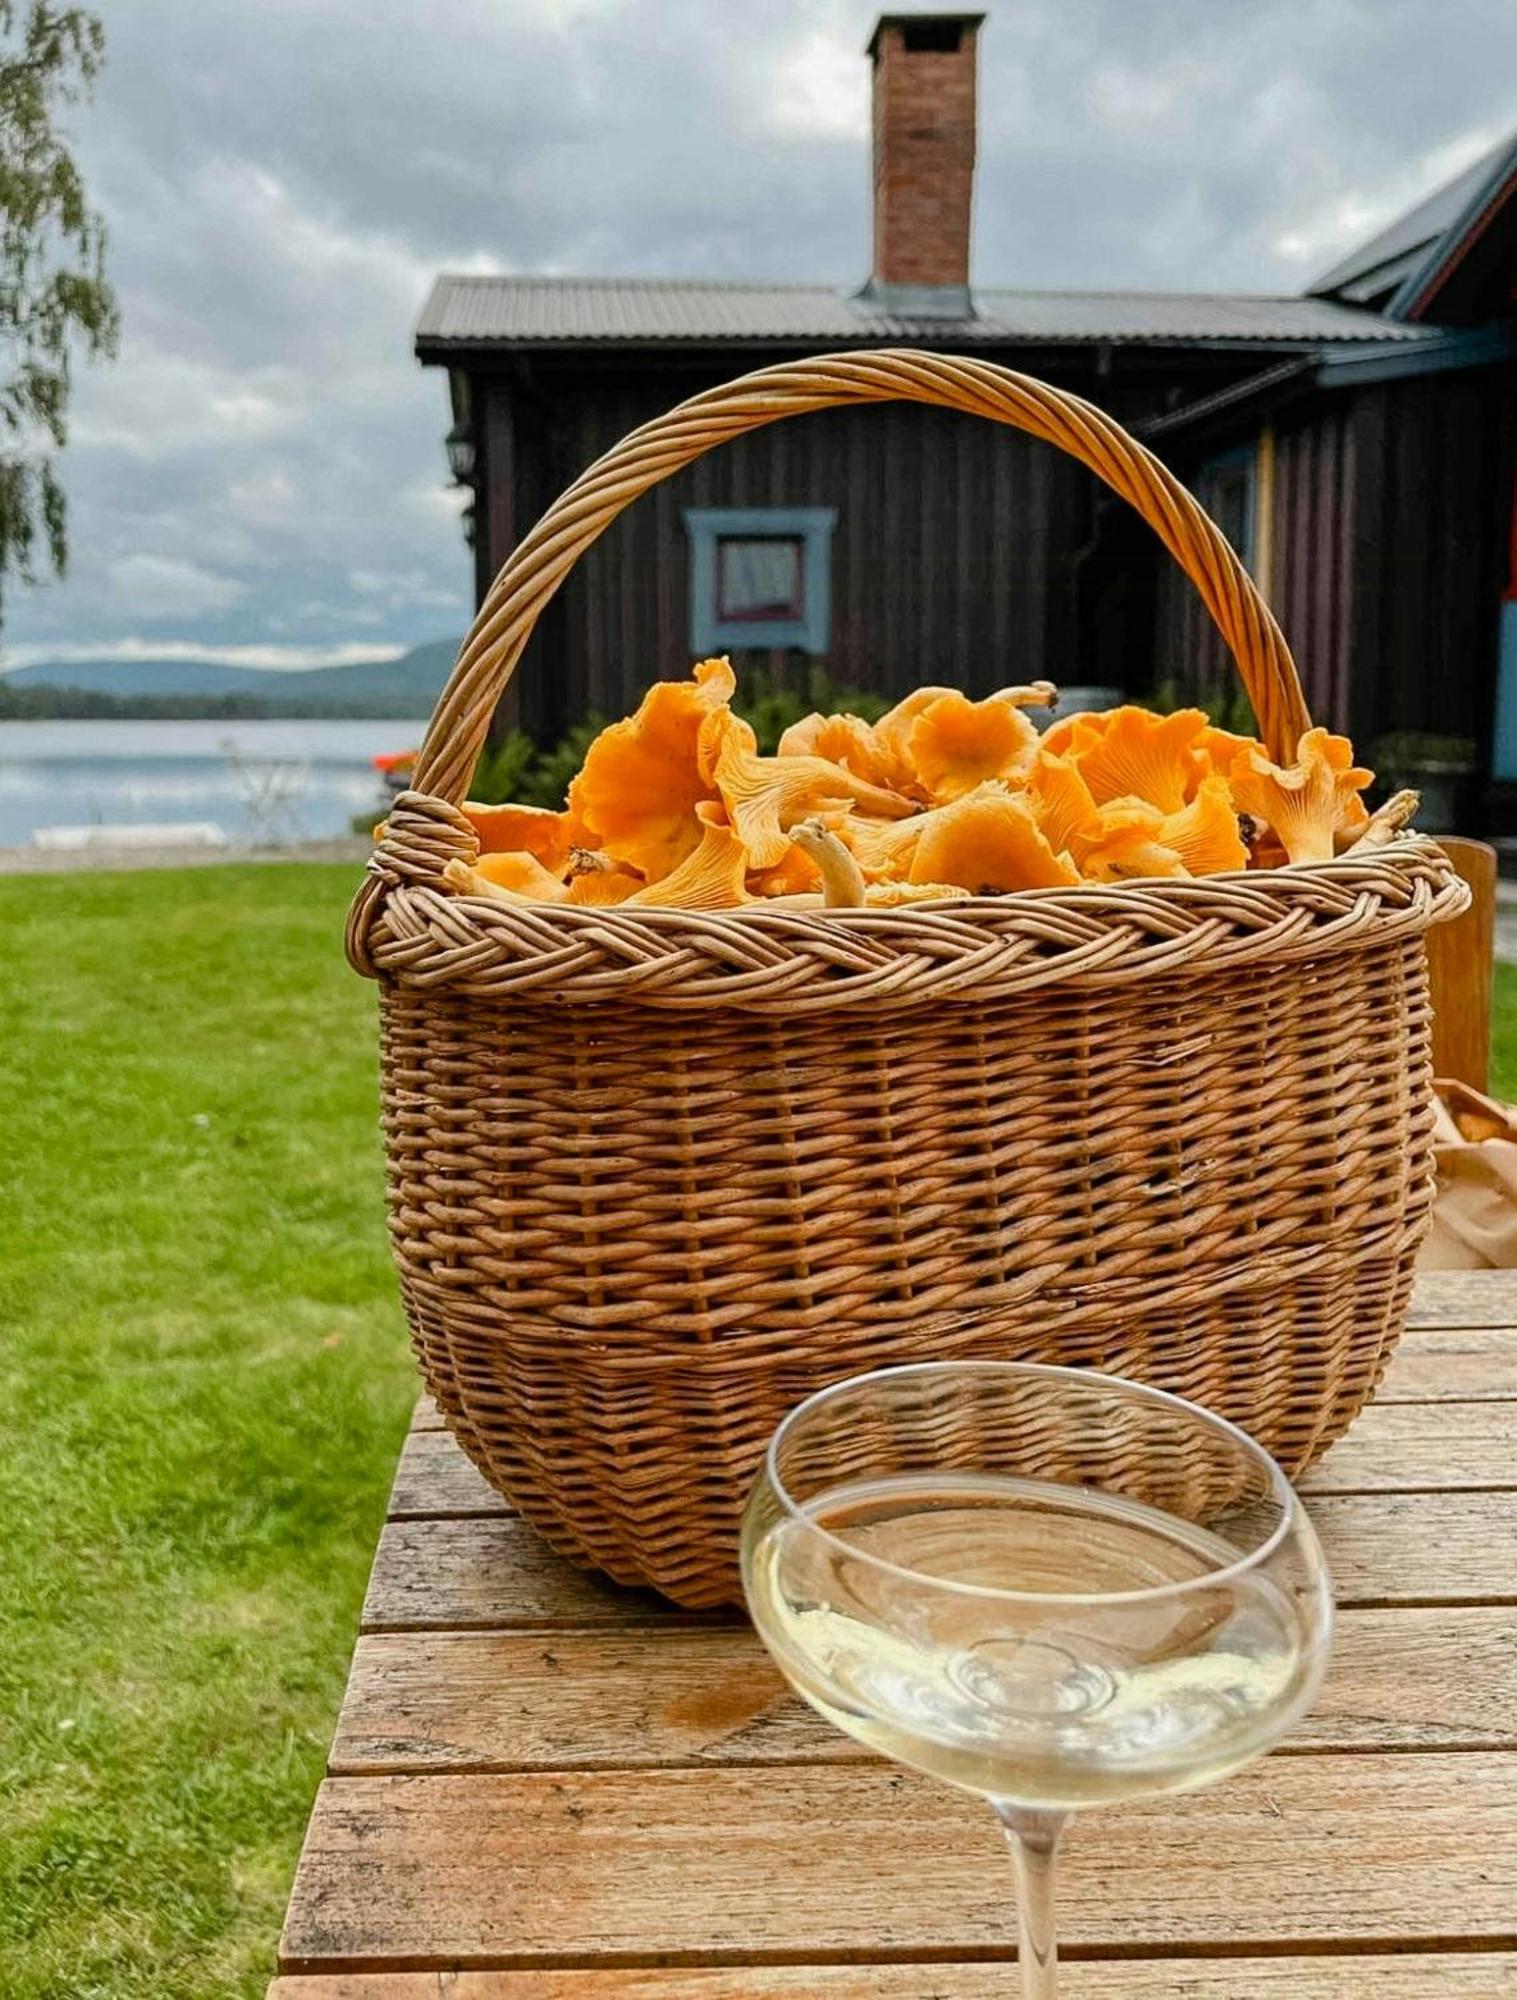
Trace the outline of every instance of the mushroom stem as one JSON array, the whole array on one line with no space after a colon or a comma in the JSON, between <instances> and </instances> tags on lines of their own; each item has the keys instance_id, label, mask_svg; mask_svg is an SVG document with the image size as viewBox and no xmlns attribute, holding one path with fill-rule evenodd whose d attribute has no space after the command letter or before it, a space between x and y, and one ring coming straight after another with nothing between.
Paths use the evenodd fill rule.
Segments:
<instances>
[{"instance_id":1,"label":"mushroom stem","mask_svg":"<svg viewBox=\"0 0 1517 2000\"><path fill-rule=\"evenodd\" d=\"M1405 789L1394 794L1371 815L1359 833L1345 851L1354 852L1362 848L1384 845L1409 823L1420 805L1420 795L1415 790Z\"/></svg>"},{"instance_id":2,"label":"mushroom stem","mask_svg":"<svg viewBox=\"0 0 1517 2000\"><path fill-rule=\"evenodd\" d=\"M837 835L815 818L810 818L791 827L789 837L821 870L825 907L858 907L865 903L865 882L857 861Z\"/></svg>"},{"instance_id":3,"label":"mushroom stem","mask_svg":"<svg viewBox=\"0 0 1517 2000\"><path fill-rule=\"evenodd\" d=\"M1046 680L1040 680L1032 683L1004 688L996 691L992 698L1018 708L1029 706L1058 709L1059 690L1056 684Z\"/></svg>"}]
</instances>

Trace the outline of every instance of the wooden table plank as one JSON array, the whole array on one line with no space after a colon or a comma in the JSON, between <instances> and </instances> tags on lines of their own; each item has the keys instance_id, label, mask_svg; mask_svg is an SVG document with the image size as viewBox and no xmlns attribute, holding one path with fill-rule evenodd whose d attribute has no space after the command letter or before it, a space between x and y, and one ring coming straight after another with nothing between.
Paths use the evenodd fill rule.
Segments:
<instances>
[{"instance_id":1,"label":"wooden table plank","mask_svg":"<svg viewBox=\"0 0 1517 2000\"><path fill-rule=\"evenodd\" d=\"M1380 1402L1366 1410L1348 1433L1302 1481L1303 1492L1454 1490L1462 1488L1517 1487L1517 1417L1500 1402L1466 1407L1456 1402ZM413 1431L404 1444L389 1504L391 1520L509 1513L505 1500L489 1485L446 1430Z\"/></svg>"},{"instance_id":2,"label":"wooden table plank","mask_svg":"<svg viewBox=\"0 0 1517 2000\"><path fill-rule=\"evenodd\" d=\"M1409 1402L1378 1401L1365 1410L1344 1437L1299 1482L1304 1494L1517 1488L1517 1409L1507 1403ZM473 1469L455 1445L454 1452L472 1474ZM491 1491L477 1472L473 1475L485 1492Z\"/></svg>"},{"instance_id":3,"label":"wooden table plank","mask_svg":"<svg viewBox=\"0 0 1517 2000\"><path fill-rule=\"evenodd\" d=\"M1512 1400L1517 1397L1517 1328L1505 1327L1474 1329L1456 1327L1409 1330L1398 1344L1375 1404L1428 1401Z\"/></svg>"},{"instance_id":4,"label":"wooden table plank","mask_svg":"<svg viewBox=\"0 0 1517 2000\"><path fill-rule=\"evenodd\" d=\"M553 1964L884 1960L1010 1953L1015 1929L1003 1844L989 1812L969 1797L900 1769L812 1766L799 1772L720 1770L327 1779L317 1800L281 1946L282 1971L351 1970L373 1960L402 1969ZM1076 1816L1062 1888L1062 1934L1077 1952L1351 1945L1432 1949L1456 1938L1517 1947L1517 1755L1271 1758L1203 1795Z\"/></svg>"},{"instance_id":5,"label":"wooden table plank","mask_svg":"<svg viewBox=\"0 0 1517 2000\"><path fill-rule=\"evenodd\" d=\"M1517 1602L1517 1492L1314 1495L1307 1508L1321 1538L1340 1606Z\"/></svg>"},{"instance_id":6,"label":"wooden table plank","mask_svg":"<svg viewBox=\"0 0 1517 2000\"><path fill-rule=\"evenodd\" d=\"M1416 1282L1407 1324L1412 1327L1491 1327L1509 1329L1517 1325L1517 1271L1480 1270L1419 1273Z\"/></svg>"},{"instance_id":7,"label":"wooden table plank","mask_svg":"<svg viewBox=\"0 0 1517 2000\"><path fill-rule=\"evenodd\" d=\"M1005 1963L971 1965L832 1967L806 1966L732 1970L637 1970L540 1972L399 1972L279 1978L269 1987L267 2000L1014 2000ZM1066 1962L1061 1981L1066 2000L1510 2000L1517 1987L1517 1954L1477 1952L1463 1954L1241 1959Z\"/></svg>"},{"instance_id":8,"label":"wooden table plank","mask_svg":"<svg viewBox=\"0 0 1517 2000\"><path fill-rule=\"evenodd\" d=\"M391 1522L382 1529L362 1616L362 1630L482 1629L512 1627L672 1625L689 1622L691 1617L652 1592L622 1589L557 1557L518 1517L438 1519Z\"/></svg>"},{"instance_id":9,"label":"wooden table plank","mask_svg":"<svg viewBox=\"0 0 1517 2000\"><path fill-rule=\"evenodd\" d=\"M560 1560L513 1516L396 1521L383 1529L362 1617L364 1631L622 1628L687 1624L691 1619L652 1593L619 1589ZM1315 1495L1309 1508L1325 1546L1342 1605L1517 1601L1517 1492Z\"/></svg>"},{"instance_id":10,"label":"wooden table plank","mask_svg":"<svg viewBox=\"0 0 1517 2000\"><path fill-rule=\"evenodd\" d=\"M506 1513L510 1511L501 1495L491 1487L446 1429L413 1429L404 1442L388 1504L389 1520Z\"/></svg>"},{"instance_id":11,"label":"wooden table plank","mask_svg":"<svg viewBox=\"0 0 1517 2000\"><path fill-rule=\"evenodd\" d=\"M360 1639L329 1762L332 1774L871 1762L871 1752L821 1719L790 1690L746 1627L678 1632L376 1635ZM1294 1747L1321 1750L1424 1750L1474 1748L1517 1750L1517 1611L1442 1608L1428 1611L1348 1611L1340 1619L1331 1674L1314 1710L1291 1739Z\"/></svg>"}]
</instances>

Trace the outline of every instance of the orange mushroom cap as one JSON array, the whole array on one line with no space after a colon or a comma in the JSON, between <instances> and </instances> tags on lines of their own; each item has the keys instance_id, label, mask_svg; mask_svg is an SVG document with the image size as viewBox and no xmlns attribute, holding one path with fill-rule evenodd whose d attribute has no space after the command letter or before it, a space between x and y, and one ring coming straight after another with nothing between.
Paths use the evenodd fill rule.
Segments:
<instances>
[{"instance_id":1,"label":"orange mushroom cap","mask_svg":"<svg viewBox=\"0 0 1517 2000\"><path fill-rule=\"evenodd\" d=\"M1043 754L1039 756L1026 795L1051 846L1068 852L1083 875L1090 880L1109 881L1144 875L1168 876L1194 871L1170 842L1168 829L1176 827L1183 841L1195 843L1202 834L1220 838L1213 794L1199 818L1189 806L1169 818L1143 798L1125 797L1097 804L1074 758ZM1218 779L1226 821L1238 858L1215 862L1212 867L1247 865L1224 781Z\"/></svg>"},{"instance_id":2,"label":"orange mushroom cap","mask_svg":"<svg viewBox=\"0 0 1517 2000\"><path fill-rule=\"evenodd\" d=\"M912 804L897 794L867 782L840 766L812 756L763 757L756 753L752 729L733 716L721 728L708 730L706 741L717 788L733 825L747 847L750 868L767 870L782 862L790 845L789 830L801 819L845 810L852 802L881 817L892 818L912 813Z\"/></svg>"},{"instance_id":3,"label":"orange mushroom cap","mask_svg":"<svg viewBox=\"0 0 1517 2000\"><path fill-rule=\"evenodd\" d=\"M715 712L725 710L735 690L735 675L725 657L703 661L694 668L692 682L655 682L634 715L601 731L569 789L569 812L613 858L639 870L651 882L669 873L702 842L702 826L694 808L713 794L710 782L701 769L699 753L701 727Z\"/></svg>"},{"instance_id":4,"label":"orange mushroom cap","mask_svg":"<svg viewBox=\"0 0 1517 2000\"><path fill-rule=\"evenodd\" d=\"M909 871L912 856L931 813L920 813L898 821L882 821L867 815L853 814L838 823L838 835L854 854L868 882L903 879Z\"/></svg>"},{"instance_id":5,"label":"orange mushroom cap","mask_svg":"<svg viewBox=\"0 0 1517 2000\"><path fill-rule=\"evenodd\" d=\"M776 748L779 756L813 756L837 764L870 783L889 788L898 766L869 723L857 715L812 713L785 730Z\"/></svg>"},{"instance_id":6,"label":"orange mushroom cap","mask_svg":"<svg viewBox=\"0 0 1517 2000\"><path fill-rule=\"evenodd\" d=\"M1167 816L1144 799L1129 797L1112 800L1098 807L1095 820L1074 839L1081 871L1085 879L1103 883L1142 877L1172 877L1187 873L1177 853L1163 845L1159 837Z\"/></svg>"},{"instance_id":7,"label":"orange mushroom cap","mask_svg":"<svg viewBox=\"0 0 1517 2000\"><path fill-rule=\"evenodd\" d=\"M562 878L545 867L535 854L525 851L512 852L493 852L482 854L474 865L474 873L487 882L535 901L563 901L568 893Z\"/></svg>"},{"instance_id":8,"label":"orange mushroom cap","mask_svg":"<svg viewBox=\"0 0 1517 2000\"><path fill-rule=\"evenodd\" d=\"M1027 796L1046 838L1055 851L1068 851L1078 864L1088 839L1100 828L1100 810L1076 763L1068 756L1051 753L1045 748L1040 751L1028 776Z\"/></svg>"},{"instance_id":9,"label":"orange mushroom cap","mask_svg":"<svg viewBox=\"0 0 1517 2000\"><path fill-rule=\"evenodd\" d=\"M749 872L748 887L755 896L766 898L809 893L820 889L821 873L817 864L792 842L781 861L772 867Z\"/></svg>"},{"instance_id":10,"label":"orange mushroom cap","mask_svg":"<svg viewBox=\"0 0 1517 2000\"><path fill-rule=\"evenodd\" d=\"M622 864L611 863L605 856L588 854L583 850L576 850L571 857L571 863L577 859L581 865L572 870L564 900L567 904L582 907L610 907L625 901L645 886L643 876Z\"/></svg>"},{"instance_id":11,"label":"orange mushroom cap","mask_svg":"<svg viewBox=\"0 0 1517 2000\"><path fill-rule=\"evenodd\" d=\"M580 833L570 813L515 803L487 804L465 801L461 809L476 834L481 855L523 852L533 855L549 870L559 870L567 861L569 848Z\"/></svg>"},{"instance_id":12,"label":"orange mushroom cap","mask_svg":"<svg viewBox=\"0 0 1517 2000\"><path fill-rule=\"evenodd\" d=\"M1044 689L1012 688L977 702L956 691L943 694L920 710L905 730L906 754L922 787L936 803L949 803L991 779L1006 779L1025 769L1038 745L1038 730L1020 711L1023 699L1043 698Z\"/></svg>"},{"instance_id":13,"label":"orange mushroom cap","mask_svg":"<svg viewBox=\"0 0 1517 2000\"><path fill-rule=\"evenodd\" d=\"M672 872L625 898L627 904L709 911L731 908L750 900L746 886L748 852L737 830L729 824L724 810L717 802L701 801L694 808L701 830L697 846Z\"/></svg>"},{"instance_id":14,"label":"orange mushroom cap","mask_svg":"<svg viewBox=\"0 0 1517 2000\"><path fill-rule=\"evenodd\" d=\"M1248 850L1242 837L1228 779L1214 771L1202 779L1193 799L1178 812L1164 818L1156 838L1163 847L1178 856L1186 872L1196 877L1244 869L1248 864Z\"/></svg>"},{"instance_id":15,"label":"orange mushroom cap","mask_svg":"<svg viewBox=\"0 0 1517 2000\"><path fill-rule=\"evenodd\" d=\"M1265 822L1281 842L1290 865L1333 859L1339 834L1363 828L1368 818L1360 793L1374 780L1372 772L1353 766L1350 742L1316 727L1301 736L1294 765L1281 768L1257 750L1239 758L1231 770L1232 793L1238 808Z\"/></svg>"},{"instance_id":16,"label":"orange mushroom cap","mask_svg":"<svg viewBox=\"0 0 1517 2000\"><path fill-rule=\"evenodd\" d=\"M1024 889L1072 885L1080 878L1068 854L1055 852L1038 825L1033 809L1023 798L989 784L925 816L909 865L908 878L915 883L955 884L974 893L996 893Z\"/></svg>"},{"instance_id":17,"label":"orange mushroom cap","mask_svg":"<svg viewBox=\"0 0 1517 2000\"><path fill-rule=\"evenodd\" d=\"M482 874L477 868L461 859L448 860L442 871L442 881L453 893L507 902L520 906L540 904L541 899Z\"/></svg>"},{"instance_id":18,"label":"orange mushroom cap","mask_svg":"<svg viewBox=\"0 0 1517 2000\"><path fill-rule=\"evenodd\" d=\"M1130 705L1106 713L1099 731L1076 729L1069 750L1098 805L1129 796L1142 799L1168 813L1176 812L1187 802L1194 772L1192 753L1209 722L1201 710L1182 710L1163 717ZM1081 718L1089 725L1098 718Z\"/></svg>"}]
</instances>

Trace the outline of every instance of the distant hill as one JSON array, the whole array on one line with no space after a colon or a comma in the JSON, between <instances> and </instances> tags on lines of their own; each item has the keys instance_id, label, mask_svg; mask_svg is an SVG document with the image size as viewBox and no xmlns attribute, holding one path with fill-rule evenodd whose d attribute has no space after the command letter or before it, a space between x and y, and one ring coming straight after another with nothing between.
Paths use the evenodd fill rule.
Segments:
<instances>
[{"instance_id":1,"label":"distant hill","mask_svg":"<svg viewBox=\"0 0 1517 2000\"><path fill-rule=\"evenodd\" d=\"M424 643L390 660L297 671L230 667L209 661L166 659L107 659L85 662L41 662L0 675L0 689L69 690L110 697L123 704L165 698L222 702L231 697L255 701L272 714L419 717L429 713L446 680L459 646L455 639ZM29 712L37 713L40 693L26 704Z\"/></svg>"}]
</instances>

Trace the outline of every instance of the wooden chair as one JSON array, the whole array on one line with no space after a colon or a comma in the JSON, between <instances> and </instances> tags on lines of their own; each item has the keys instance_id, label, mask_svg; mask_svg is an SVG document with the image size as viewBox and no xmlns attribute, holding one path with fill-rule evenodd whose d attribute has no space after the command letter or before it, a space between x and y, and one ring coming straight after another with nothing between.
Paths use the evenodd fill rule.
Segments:
<instances>
[{"instance_id":1,"label":"wooden chair","mask_svg":"<svg viewBox=\"0 0 1517 2000\"><path fill-rule=\"evenodd\" d=\"M1462 916L1429 930L1427 940L1432 1000L1435 1011L1433 1030L1434 1075L1455 1078L1482 1092L1488 1088L1491 1027L1497 863L1494 848L1483 842L1449 835L1439 842L1473 893L1472 905Z\"/></svg>"}]
</instances>

